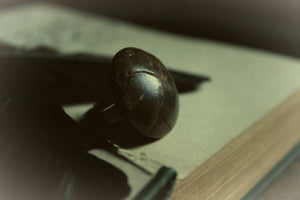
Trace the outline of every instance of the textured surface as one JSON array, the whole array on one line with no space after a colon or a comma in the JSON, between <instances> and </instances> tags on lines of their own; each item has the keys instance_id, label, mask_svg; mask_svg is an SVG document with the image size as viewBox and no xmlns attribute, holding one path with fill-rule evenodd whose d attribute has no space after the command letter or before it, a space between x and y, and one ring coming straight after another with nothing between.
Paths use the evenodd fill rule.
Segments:
<instances>
[{"instance_id":1,"label":"textured surface","mask_svg":"<svg viewBox=\"0 0 300 200\"><path fill-rule=\"evenodd\" d=\"M119 49L129 46L138 47L154 54L167 66L171 66L175 69L196 73L208 75L212 78L211 82L196 92L180 96L181 107L178 122L172 132L163 139L135 150L139 152L144 152L160 162L174 167L179 173L179 178L183 178L189 174L195 169L250 126L294 92L300 87L300 62L294 59L245 49L222 45L207 41L184 38L148 30L106 19L75 12L55 7L42 5L37 5L0 12L0 24L1 30L0 41L20 47L33 48L39 46L48 46L66 54L82 52L95 55L104 55L113 56Z\"/></svg>"}]
</instances>

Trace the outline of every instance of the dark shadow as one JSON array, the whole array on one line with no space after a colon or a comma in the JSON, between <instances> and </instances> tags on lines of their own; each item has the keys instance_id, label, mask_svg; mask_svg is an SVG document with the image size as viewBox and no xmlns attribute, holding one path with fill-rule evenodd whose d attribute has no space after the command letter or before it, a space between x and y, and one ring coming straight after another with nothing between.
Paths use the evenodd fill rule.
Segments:
<instances>
[{"instance_id":1,"label":"dark shadow","mask_svg":"<svg viewBox=\"0 0 300 200\"><path fill-rule=\"evenodd\" d=\"M122 199L127 196L130 190L126 176L123 172L106 162L87 154L86 150L94 147L105 148L106 139L126 148L139 146L156 141L142 135L124 119L113 125L107 125L101 115L87 121L82 120L80 124L71 119L63 110L61 105L96 101L106 96L109 91L108 71L111 58L101 57L94 57L86 55L60 56L55 50L42 47L29 51L17 50L13 47L0 45L0 142L0 172L5 175L0 177L0 198L7 194L10 199L36 199L50 199L55 197L59 199L99 199ZM208 78L186 74L182 72L173 72L179 92L189 92L195 90L199 84L209 80Z\"/></svg>"},{"instance_id":2,"label":"dark shadow","mask_svg":"<svg viewBox=\"0 0 300 200\"><path fill-rule=\"evenodd\" d=\"M51 100L61 104L70 104L95 101L105 95L109 89L108 72L108 68L110 61L107 57L97 58L90 56L88 57L80 55L64 57L66 56L60 56L53 50L46 48L40 48L20 53L12 51L12 48L6 47L6 51L0 51L0 69L2 73L1 80L5 80L10 84L6 89L18 93L24 88L23 84L26 83L26 90L35 88L39 85L39 92L51 97ZM28 74L21 77L16 75L21 74ZM21 93L26 95L27 90ZM10 83L6 80L11 78ZM34 76L34 80L30 79ZM16 87L11 87L17 85Z\"/></svg>"},{"instance_id":3,"label":"dark shadow","mask_svg":"<svg viewBox=\"0 0 300 200\"><path fill-rule=\"evenodd\" d=\"M108 74L110 63L112 58L106 57L93 56L84 54L80 54L64 56L58 54L58 52L53 49L46 47L41 47L28 51L18 49L18 52L12 47L8 45L0 44L0 64L1 68L8 66L21 67L26 66L31 73L37 73L35 71L37 67L42 67L51 78L48 82L48 89L47 93L52 94L52 100L55 100L61 104L71 104L96 101L106 96L110 89L109 84ZM173 70L169 70L174 78L179 93L186 93L196 91L203 82L210 81L210 77L202 75L197 75Z\"/></svg>"},{"instance_id":4,"label":"dark shadow","mask_svg":"<svg viewBox=\"0 0 300 200\"><path fill-rule=\"evenodd\" d=\"M133 148L154 142L158 139L153 139L145 136L135 129L128 120L124 119L117 122L113 124L108 124L106 119L101 111L97 112L98 110L92 109L85 114L85 115L79 122L81 126L88 134L94 140L90 142L93 143L94 147L101 146L101 141L105 140L109 140L114 143L124 148ZM97 144L97 141L100 141L100 144Z\"/></svg>"},{"instance_id":5,"label":"dark shadow","mask_svg":"<svg viewBox=\"0 0 300 200\"><path fill-rule=\"evenodd\" d=\"M44 115L48 115L59 109L47 110L42 106L55 104L57 105L74 104L99 101L107 96L110 92L110 86L108 76L108 72L111 58L103 57L96 57L88 55L78 55L65 56L59 55L57 51L46 47L42 47L31 50L17 50L10 46L0 45L0 92L16 99L24 99L24 97L35 97L30 99L38 105L42 102L40 110L44 110ZM110 140L115 143L123 147L134 147L139 146L156 141L156 140L148 138L142 135L125 120L123 120L113 125L108 125L101 115L96 115L91 119L81 121L81 125L88 133L83 134L85 142L87 138L91 138L91 144L96 139L101 143L106 140ZM210 81L209 77L201 75L194 75L178 71L170 71L174 78L179 93L183 93L192 92L199 89L199 86L205 82ZM61 123L57 121L53 122L53 119L66 119L66 114L62 112L49 119L45 124L50 124L47 128L52 129L51 123ZM75 127L80 128L72 119L68 119L69 127ZM61 127L62 135L66 135L71 130L66 130L64 134ZM1 89L1 85L6 86Z\"/></svg>"},{"instance_id":6,"label":"dark shadow","mask_svg":"<svg viewBox=\"0 0 300 200\"><path fill-rule=\"evenodd\" d=\"M29 101L13 99L6 101L2 99L2 103L0 110L0 171L2 175L0 177L0 199L48 200L53 199L76 200L87 199L91 200L95 199L110 199L117 200L124 199L129 193L130 189L128 184L126 175L114 166L87 153L81 145L81 139L76 136L82 134L77 125L62 111L60 107L52 104L38 104L34 101Z\"/></svg>"},{"instance_id":7,"label":"dark shadow","mask_svg":"<svg viewBox=\"0 0 300 200\"><path fill-rule=\"evenodd\" d=\"M203 83L211 81L211 78L207 76L203 75L197 75L184 72L184 73L179 71L173 70L171 70L171 73L175 81L176 86L179 93L180 94L192 92L197 90L200 89L200 88Z\"/></svg>"}]
</instances>

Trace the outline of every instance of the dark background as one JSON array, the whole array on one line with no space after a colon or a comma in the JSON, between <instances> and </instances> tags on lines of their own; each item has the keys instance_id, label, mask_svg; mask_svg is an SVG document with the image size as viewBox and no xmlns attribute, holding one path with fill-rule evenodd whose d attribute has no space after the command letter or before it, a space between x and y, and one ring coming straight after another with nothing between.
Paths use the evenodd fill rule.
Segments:
<instances>
[{"instance_id":1,"label":"dark background","mask_svg":"<svg viewBox=\"0 0 300 200\"><path fill-rule=\"evenodd\" d=\"M139 0L100 0L96 1L92 0L44 0L43 2L50 2L60 4L89 12L107 16L166 31L194 37L199 37L246 46L263 49L296 57L300 57L300 21L300 0L253 0L249 1L231 0L213 0L184 0L180 1L160 0L149 0L145 1ZM35 0L0 0L0 9L3 8L29 2L42 2Z\"/></svg>"}]
</instances>

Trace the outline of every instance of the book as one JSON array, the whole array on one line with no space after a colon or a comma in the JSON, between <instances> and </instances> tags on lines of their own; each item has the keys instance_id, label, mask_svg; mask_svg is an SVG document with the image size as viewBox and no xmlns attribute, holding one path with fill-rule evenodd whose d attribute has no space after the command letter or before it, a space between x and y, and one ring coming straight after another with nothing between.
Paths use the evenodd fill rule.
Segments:
<instances>
[{"instance_id":1,"label":"book","mask_svg":"<svg viewBox=\"0 0 300 200\"><path fill-rule=\"evenodd\" d=\"M197 74L209 76L211 81L202 85L198 90L180 95L180 104L179 117L175 128L165 137L155 142L131 149L132 153L145 155L159 163L173 167L178 173L178 179L172 199L240 199L300 141L300 77L300 63L298 59L248 48L235 46L202 39L189 38L139 27L132 24L114 20L50 4L29 4L24 6L4 10L0 14L0 23L1 29L0 42L19 48L29 50L44 46L53 49L62 55L70 55L82 53L94 56L105 56L112 57L118 50L129 46L141 48L155 55L167 66L171 69ZM74 119L84 114L91 104L74 106L64 108ZM96 148L92 154L97 155Z\"/></svg>"}]
</instances>

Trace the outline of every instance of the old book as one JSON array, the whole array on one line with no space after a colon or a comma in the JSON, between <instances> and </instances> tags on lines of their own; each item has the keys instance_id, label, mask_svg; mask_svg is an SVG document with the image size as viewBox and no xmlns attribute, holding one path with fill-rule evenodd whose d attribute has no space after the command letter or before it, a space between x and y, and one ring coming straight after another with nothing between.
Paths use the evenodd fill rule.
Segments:
<instances>
[{"instance_id":1,"label":"old book","mask_svg":"<svg viewBox=\"0 0 300 200\"><path fill-rule=\"evenodd\" d=\"M5 10L0 13L0 25L1 29L0 42L28 50L44 46L51 48L63 55L69 55L81 53L97 56L112 56L120 49L130 46L141 48L156 55L164 64L172 69L209 76L211 81L201 86L197 91L180 95L180 104L179 119L173 131L164 138L153 143L130 149L135 155L143 154L158 162L176 169L178 173L178 179L172 199L240 199L300 141L300 61L296 59L247 48L242 48L200 39L192 39L143 28L129 24L49 4L32 4L26 6ZM68 114L75 118L82 115L91 105L79 105L65 108ZM97 150L92 150L93 155L97 155Z\"/></svg>"}]
</instances>

